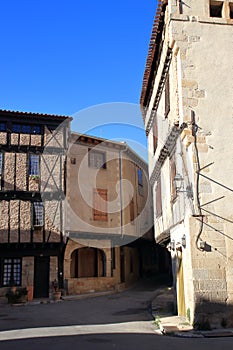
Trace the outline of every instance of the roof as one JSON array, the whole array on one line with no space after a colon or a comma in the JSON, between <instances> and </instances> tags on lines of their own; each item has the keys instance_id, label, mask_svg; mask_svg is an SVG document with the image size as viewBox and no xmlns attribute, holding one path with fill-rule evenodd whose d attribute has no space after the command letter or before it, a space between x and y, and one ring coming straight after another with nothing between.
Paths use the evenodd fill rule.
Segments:
<instances>
[{"instance_id":1,"label":"roof","mask_svg":"<svg viewBox=\"0 0 233 350\"><path fill-rule=\"evenodd\" d=\"M72 118L68 116L58 115L50 114L46 114L30 112L26 112L16 111L6 110L0 109L0 116L14 117L18 117L23 116L31 118L41 118L46 119L59 120L59 121L68 119L72 120Z\"/></svg>"},{"instance_id":2,"label":"roof","mask_svg":"<svg viewBox=\"0 0 233 350\"><path fill-rule=\"evenodd\" d=\"M157 10L154 19L150 41L149 46L146 64L143 79L141 95L140 100L140 105L144 107L148 88L150 77L152 73L152 67L155 56L156 50L158 46L157 41L157 36L159 32L159 26L162 21L163 21L161 17L164 15L163 11L164 5L167 5L167 0L158 0Z\"/></svg>"},{"instance_id":3,"label":"roof","mask_svg":"<svg viewBox=\"0 0 233 350\"><path fill-rule=\"evenodd\" d=\"M99 145L106 147L111 147L111 146L121 150L127 153L135 162L144 167L148 167L146 160L145 160L137 153L124 141L115 141L108 139L98 137L86 134L82 134L77 132L72 131L70 135L70 141L76 143L83 143L95 145L101 144Z\"/></svg>"}]
</instances>

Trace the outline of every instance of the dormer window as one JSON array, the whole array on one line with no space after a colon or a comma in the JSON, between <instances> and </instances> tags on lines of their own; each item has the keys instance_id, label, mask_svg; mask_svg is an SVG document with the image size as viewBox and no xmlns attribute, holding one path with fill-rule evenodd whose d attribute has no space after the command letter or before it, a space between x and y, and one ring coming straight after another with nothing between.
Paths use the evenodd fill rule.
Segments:
<instances>
[{"instance_id":1,"label":"dormer window","mask_svg":"<svg viewBox=\"0 0 233 350\"><path fill-rule=\"evenodd\" d=\"M210 17L215 17L222 18L223 1L214 1L210 0Z\"/></svg>"}]
</instances>

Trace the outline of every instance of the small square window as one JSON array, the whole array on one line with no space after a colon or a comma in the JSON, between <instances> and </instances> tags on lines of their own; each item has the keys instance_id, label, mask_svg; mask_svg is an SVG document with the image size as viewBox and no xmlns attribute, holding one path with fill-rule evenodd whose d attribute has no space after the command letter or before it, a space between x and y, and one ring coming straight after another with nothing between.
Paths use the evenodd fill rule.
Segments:
<instances>
[{"instance_id":1,"label":"small square window","mask_svg":"<svg viewBox=\"0 0 233 350\"><path fill-rule=\"evenodd\" d=\"M38 175L39 177L39 155L30 154L29 157L29 175Z\"/></svg>"},{"instance_id":2,"label":"small square window","mask_svg":"<svg viewBox=\"0 0 233 350\"><path fill-rule=\"evenodd\" d=\"M36 227L42 227L44 224L44 207L42 202L34 202L33 205L33 226Z\"/></svg>"},{"instance_id":3,"label":"small square window","mask_svg":"<svg viewBox=\"0 0 233 350\"><path fill-rule=\"evenodd\" d=\"M72 165L75 165L76 163L76 158L71 158L70 160Z\"/></svg>"},{"instance_id":4,"label":"small square window","mask_svg":"<svg viewBox=\"0 0 233 350\"><path fill-rule=\"evenodd\" d=\"M101 169L100 168L106 169L106 156L104 152L95 151L91 150L89 150L88 155L88 159L89 167Z\"/></svg>"},{"instance_id":5,"label":"small square window","mask_svg":"<svg viewBox=\"0 0 233 350\"><path fill-rule=\"evenodd\" d=\"M216 17L220 18L222 17L222 13L223 3L222 1L210 1L210 17Z\"/></svg>"}]
</instances>

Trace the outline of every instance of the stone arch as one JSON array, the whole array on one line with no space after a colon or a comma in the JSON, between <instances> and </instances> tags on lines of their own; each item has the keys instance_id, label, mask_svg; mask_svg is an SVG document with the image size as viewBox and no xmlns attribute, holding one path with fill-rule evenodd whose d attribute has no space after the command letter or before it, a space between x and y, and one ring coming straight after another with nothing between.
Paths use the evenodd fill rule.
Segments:
<instances>
[{"instance_id":1,"label":"stone arch","mask_svg":"<svg viewBox=\"0 0 233 350\"><path fill-rule=\"evenodd\" d=\"M99 277L106 277L106 256L103 250L91 247L83 247L74 250L71 254L70 277L73 278L78 278Z\"/></svg>"}]
</instances>

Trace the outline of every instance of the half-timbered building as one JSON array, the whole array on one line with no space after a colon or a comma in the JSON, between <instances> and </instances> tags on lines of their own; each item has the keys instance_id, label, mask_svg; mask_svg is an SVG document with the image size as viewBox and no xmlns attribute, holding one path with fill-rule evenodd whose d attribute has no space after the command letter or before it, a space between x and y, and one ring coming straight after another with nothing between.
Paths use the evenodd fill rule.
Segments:
<instances>
[{"instance_id":1,"label":"half-timbered building","mask_svg":"<svg viewBox=\"0 0 233 350\"><path fill-rule=\"evenodd\" d=\"M48 297L50 283L55 279L62 284L63 278L63 258L65 242L64 233L63 203L65 191L65 153L67 146L70 118L63 116L8 111L0 110L0 295L4 295L8 286L25 286L30 287L34 297Z\"/></svg>"}]
</instances>

